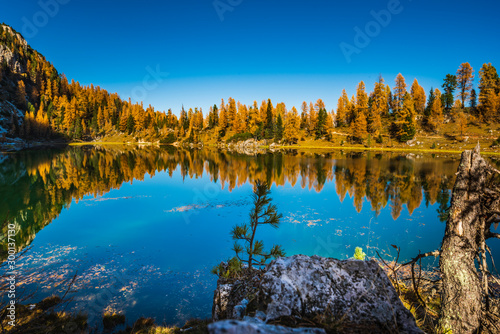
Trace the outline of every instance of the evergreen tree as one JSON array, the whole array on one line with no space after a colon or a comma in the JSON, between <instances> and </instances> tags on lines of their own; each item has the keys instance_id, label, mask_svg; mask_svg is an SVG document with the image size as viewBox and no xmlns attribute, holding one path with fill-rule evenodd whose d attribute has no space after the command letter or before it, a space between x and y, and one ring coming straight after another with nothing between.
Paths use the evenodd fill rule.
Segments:
<instances>
[{"instance_id":1,"label":"evergreen tree","mask_svg":"<svg viewBox=\"0 0 500 334\"><path fill-rule=\"evenodd\" d=\"M209 128L213 128L217 126L218 126L219 121L218 108L216 104L214 104L214 106L212 108L212 115L211 119L209 123Z\"/></svg>"},{"instance_id":2,"label":"evergreen tree","mask_svg":"<svg viewBox=\"0 0 500 334\"><path fill-rule=\"evenodd\" d=\"M256 239L257 228L262 225L269 225L274 228L279 228L280 220L283 216L277 213L277 209L275 205L271 204L270 191L267 184L257 180L254 186L253 199L253 208L250 213L250 224L235 225L231 233L232 237L235 242L233 248L239 261L246 263L248 266L248 270L252 270L253 266L262 267L272 257L274 258L286 256L280 245L274 245L269 252L264 252L264 243L260 240ZM244 241L245 247L241 246L237 241ZM245 255L248 257L240 257L240 255Z\"/></svg>"},{"instance_id":3,"label":"evergreen tree","mask_svg":"<svg viewBox=\"0 0 500 334\"><path fill-rule=\"evenodd\" d=\"M316 136L317 139L321 138L326 135L326 129L327 113L326 109L323 107L319 110L317 119L315 132Z\"/></svg>"},{"instance_id":4,"label":"evergreen tree","mask_svg":"<svg viewBox=\"0 0 500 334\"><path fill-rule=\"evenodd\" d=\"M135 128L135 123L134 118L131 113L130 115L129 113L127 120L126 127L128 134L132 134L134 132Z\"/></svg>"},{"instance_id":5,"label":"evergreen tree","mask_svg":"<svg viewBox=\"0 0 500 334\"><path fill-rule=\"evenodd\" d=\"M81 139L83 134L83 131L81 119L78 116L75 121L75 125L74 138L77 139Z\"/></svg>"},{"instance_id":6,"label":"evergreen tree","mask_svg":"<svg viewBox=\"0 0 500 334\"><path fill-rule=\"evenodd\" d=\"M283 137L284 128L283 127L283 122L282 117L280 112L277 117L276 124L276 130L275 137L275 141L281 141Z\"/></svg>"},{"instance_id":7,"label":"evergreen tree","mask_svg":"<svg viewBox=\"0 0 500 334\"><path fill-rule=\"evenodd\" d=\"M444 91L444 93L442 96L444 107L448 110L450 110L454 103L454 92L458 84L456 76L451 74L447 74L444 80L442 87Z\"/></svg>"},{"instance_id":8,"label":"evergreen tree","mask_svg":"<svg viewBox=\"0 0 500 334\"><path fill-rule=\"evenodd\" d=\"M272 139L274 136L274 132L273 111L273 106L270 99L268 99L266 112L265 127L265 138L268 139Z\"/></svg>"},{"instance_id":9,"label":"evergreen tree","mask_svg":"<svg viewBox=\"0 0 500 334\"><path fill-rule=\"evenodd\" d=\"M470 107L472 112L476 112L475 111L477 107L477 94L475 89L473 89L471 90L470 103Z\"/></svg>"},{"instance_id":10,"label":"evergreen tree","mask_svg":"<svg viewBox=\"0 0 500 334\"><path fill-rule=\"evenodd\" d=\"M435 99L435 97L436 99L434 90L431 86L430 92L429 90L429 95L427 103L427 106L424 112L424 119L426 119L430 116L432 107Z\"/></svg>"}]
</instances>

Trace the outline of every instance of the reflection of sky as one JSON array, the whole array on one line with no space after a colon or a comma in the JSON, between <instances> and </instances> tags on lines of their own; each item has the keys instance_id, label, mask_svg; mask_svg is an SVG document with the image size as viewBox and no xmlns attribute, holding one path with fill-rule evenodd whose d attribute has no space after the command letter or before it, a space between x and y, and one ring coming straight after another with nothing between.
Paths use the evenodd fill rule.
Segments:
<instances>
[{"instance_id":1,"label":"reflection of sky","mask_svg":"<svg viewBox=\"0 0 500 334\"><path fill-rule=\"evenodd\" d=\"M77 292L74 296L73 310L79 309L101 313L105 310L126 312L129 322L140 316L154 316L160 322L179 324L192 317L209 317L216 280L209 272L211 267L232 256L230 230L234 224L246 222L251 205L251 185L247 184L229 191L203 177L183 180L178 170L171 179L166 172L157 173L154 177L124 185L96 199L89 195L62 212L57 219L37 234L23 269L46 267L44 271L69 278L78 271ZM438 204L426 208L423 204L410 215L405 208L397 220L393 220L389 204L383 209L377 217L367 203L358 214L349 196L341 203L335 191L335 182L327 182L321 192L301 188L299 181L294 188L289 184L271 189L274 202L284 217L281 226L278 230L265 226L258 229L258 237L264 241L267 249L275 243L281 244L288 255L299 254L327 256L343 259L353 256L355 247L362 247L369 256L375 256L375 250L384 255L391 253L393 243L402 248L401 261L422 252L438 249L446 224L439 222L436 212ZM42 283L38 298L54 294L54 287Z\"/></svg>"}]
</instances>

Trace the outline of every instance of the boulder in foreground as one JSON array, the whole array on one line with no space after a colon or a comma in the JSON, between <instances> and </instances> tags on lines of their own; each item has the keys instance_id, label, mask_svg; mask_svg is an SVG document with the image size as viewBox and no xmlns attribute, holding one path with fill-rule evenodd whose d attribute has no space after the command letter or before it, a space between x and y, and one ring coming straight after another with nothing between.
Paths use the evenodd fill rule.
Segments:
<instances>
[{"instance_id":1,"label":"boulder in foreground","mask_svg":"<svg viewBox=\"0 0 500 334\"><path fill-rule=\"evenodd\" d=\"M288 258L280 258L270 263L261 277L252 280L230 282L219 280L217 289L214 296L213 320L231 319L244 320L239 322L226 322L225 327L232 324L240 329L239 333L255 333L251 330L243 330L250 317L269 324L284 324L294 327L300 327L304 324L314 324L330 331L346 333L385 333L389 332L410 333L424 333L417 327L414 317L403 305L385 273L375 261L343 260L313 256L296 255ZM231 333L227 327L224 332ZM212 333L222 333L213 330ZM212 328L219 326L215 323ZM253 327L248 323L248 328Z\"/></svg>"}]
</instances>

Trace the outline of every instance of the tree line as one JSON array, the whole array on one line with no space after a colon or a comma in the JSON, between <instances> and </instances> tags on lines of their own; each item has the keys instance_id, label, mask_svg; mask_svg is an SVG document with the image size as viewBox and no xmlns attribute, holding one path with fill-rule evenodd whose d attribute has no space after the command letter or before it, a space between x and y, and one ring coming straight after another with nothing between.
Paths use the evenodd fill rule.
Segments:
<instances>
[{"instance_id":1,"label":"tree line","mask_svg":"<svg viewBox=\"0 0 500 334\"><path fill-rule=\"evenodd\" d=\"M479 94L473 87L475 75L470 63L462 63L455 74L447 74L440 89L432 87L427 94L416 78L410 87L401 73L396 76L392 89L381 75L374 84L372 92L368 92L363 80L357 86L355 94L349 98L344 88L339 98L336 109L328 111L322 99L308 103L304 101L299 110L294 106L288 109L284 102L274 104L270 99L247 106L230 97L226 102L222 99L220 105L214 104L204 116L203 108L182 108L178 117L170 109L166 112L156 111L151 105L146 108L140 103L122 100L116 93L112 94L97 86L83 86L73 80L69 83L64 74L59 74L53 65L31 47L12 28L0 24L0 42L16 54L21 69L5 62L0 67L0 83L20 110L25 111L23 122L19 122L15 113L11 115L12 127L8 135L31 139L61 137L86 140L121 133L133 135L137 138L161 139L165 142L184 141L196 143L208 137L215 137L219 140L268 139L293 145L304 138L331 140L334 130L348 135L349 141L361 143L372 139L382 143L382 134L403 143L414 138L418 130L434 133L438 132L445 119L457 123L456 130L463 134L470 124L480 124L500 121L500 81L496 68L490 63L483 65L479 71Z\"/></svg>"},{"instance_id":2,"label":"tree line","mask_svg":"<svg viewBox=\"0 0 500 334\"><path fill-rule=\"evenodd\" d=\"M456 123L461 136L469 124L480 124L500 121L500 81L496 69L491 63L483 65L479 72L479 95L473 87L474 71L469 63L462 63L455 74L447 74L443 80L442 91L438 88L431 88L428 95L416 79L408 86L403 75L398 73L392 89L380 75L371 92L367 92L366 84L362 81L357 85L356 92L350 99L344 88L338 100L337 108L328 112L322 99L308 103L303 101L299 113L294 106L289 111L284 103L278 103L275 107L270 99L248 106L231 98L225 103L223 98L220 105L211 106L205 119L201 108L189 109L188 113L182 108L179 119L169 110L167 116L167 124L174 132L174 137L197 143L203 130L213 130L220 140L229 136L244 138L269 139L286 143L297 143L301 138L308 137L330 140L335 128L349 135L351 141L360 143L371 137L381 142L383 133L401 142L405 142L414 138L418 128L430 133L437 133L446 119Z\"/></svg>"}]
</instances>

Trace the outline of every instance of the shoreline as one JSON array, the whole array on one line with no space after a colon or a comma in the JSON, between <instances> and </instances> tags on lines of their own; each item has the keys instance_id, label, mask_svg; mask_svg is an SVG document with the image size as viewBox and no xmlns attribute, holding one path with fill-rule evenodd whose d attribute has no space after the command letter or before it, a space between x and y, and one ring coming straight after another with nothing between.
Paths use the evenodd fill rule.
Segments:
<instances>
[{"instance_id":1,"label":"shoreline","mask_svg":"<svg viewBox=\"0 0 500 334\"><path fill-rule=\"evenodd\" d=\"M465 150L474 148L472 144L470 147L457 148L453 147L444 149L437 148L433 149L429 148L397 147L379 147L349 146L295 145L276 145L272 147L269 145L263 145L255 148L270 150L309 150L329 152L330 151L357 151L386 152L417 153L426 153L437 154L441 153L452 154L460 154ZM71 146L117 145L126 146L176 146L172 144L164 144L156 142L104 141L80 142L64 142L60 141L46 142L17 142L8 142L0 143L0 152L5 153L9 153L29 149L38 149ZM493 156L500 156L500 151L486 150L483 147L481 154ZM217 148L217 145L213 143L202 144L205 147ZM317 142L322 144L325 142Z\"/></svg>"}]
</instances>

